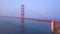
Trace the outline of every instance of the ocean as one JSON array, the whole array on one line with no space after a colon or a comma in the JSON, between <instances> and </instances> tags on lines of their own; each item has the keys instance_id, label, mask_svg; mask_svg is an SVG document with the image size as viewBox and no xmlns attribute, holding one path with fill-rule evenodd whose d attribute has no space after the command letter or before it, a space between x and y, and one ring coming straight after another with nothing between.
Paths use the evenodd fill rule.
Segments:
<instances>
[{"instance_id":1,"label":"ocean","mask_svg":"<svg viewBox=\"0 0 60 34\"><path fill-rule=\"evenodd\" d=\"M34 21L34 20L24 20L24 27L21 29L21 26L20 26L20 19L17 18L3 18L3 17L0 17L0 34L53 34L51 33L51 24L47 22L38 22L38 21ZM21 30L22 30L22 31Z\"/></svg>"}]
</instances>

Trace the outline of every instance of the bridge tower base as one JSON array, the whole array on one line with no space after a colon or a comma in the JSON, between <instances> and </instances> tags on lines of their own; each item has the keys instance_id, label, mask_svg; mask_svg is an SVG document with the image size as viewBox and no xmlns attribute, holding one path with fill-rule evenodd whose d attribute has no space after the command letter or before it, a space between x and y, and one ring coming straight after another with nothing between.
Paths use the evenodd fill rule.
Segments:
<instances>
[{"instance_id":1,"label":"bridge tower base","mask_svg":"<svg viewBox=\"0 0 60 34\"><path fill-rule=\"evenodd\" d=\"M51 32L54 33L55 31L55 21L53 19L51 22Z\"/></svg>"}]
</instances>

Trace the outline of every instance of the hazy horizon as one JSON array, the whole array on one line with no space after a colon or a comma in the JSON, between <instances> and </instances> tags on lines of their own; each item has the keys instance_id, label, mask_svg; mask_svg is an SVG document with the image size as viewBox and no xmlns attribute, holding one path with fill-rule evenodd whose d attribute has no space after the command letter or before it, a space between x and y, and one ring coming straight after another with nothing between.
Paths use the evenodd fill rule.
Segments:
<instances>
[{"instance_id":1,"label":"hazy horizon","mask_svg":"<svg viewBox=\"0 0 60 34\"><path fill-rule=\"evenodd\" d=\"M20 16L20 6L21 4L25 5L25 17L37 18L42 19L48 19L59 20L60 22L60 15L59 17L60 11L60 0L0 0L0 16ZM39 14L36 14L37 12ZM35 11L36 13L34 13ZM34 11L34 12L33 13L33 11ZM29 15L30 15L30 16L29 17Z\"/></svg>"}]
</instances>

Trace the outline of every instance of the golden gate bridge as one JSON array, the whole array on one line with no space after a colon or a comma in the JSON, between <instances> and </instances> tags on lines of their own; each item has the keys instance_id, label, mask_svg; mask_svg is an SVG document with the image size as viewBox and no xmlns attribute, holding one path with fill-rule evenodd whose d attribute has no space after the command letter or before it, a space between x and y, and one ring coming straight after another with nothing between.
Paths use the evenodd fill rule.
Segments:
<instances>
[{"instance_id":1,"label":"golden gate bridge","mask_svg":"<svg viewBox=\"0 0 60 34\"><path fill-rule=\"evenodd\" d=\"M60 25L60 21L52 20L44 20L33 18L24 18L24 11L25 13L24 9L24 5L21 5L21 16L19 17L14 16L16 17L13 16L0 16L3 17L13 18L17 18L20 19L20 25L23 26L24 25L24 21L25 19L28 20L32 20L40 22L46 22L51 23L51 32L55 32L57 29L57 32L60 28L60 27L57 27Z\"/></svg>"}]
</instances>

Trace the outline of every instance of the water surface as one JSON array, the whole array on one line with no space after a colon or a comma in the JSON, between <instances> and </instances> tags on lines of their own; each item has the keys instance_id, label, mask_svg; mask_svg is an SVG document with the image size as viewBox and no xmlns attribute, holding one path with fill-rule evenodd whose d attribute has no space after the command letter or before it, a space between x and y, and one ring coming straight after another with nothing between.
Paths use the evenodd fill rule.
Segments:
<instances>
[{"instance_id":1,"label":"water surface","mask_svg":"<svg viewBox=\"0 0 60 34\"><path fill-rule=\"evenodd\" d=\"M30 20L25 20L24 23L24 27L22 27L22 32L21 32L20 19L14 18L2 18L1 16L0 21L0 34L53 34L51 32L51 28L50 23L45 22L41 22Z\"/></svg>"}]
</instances>

